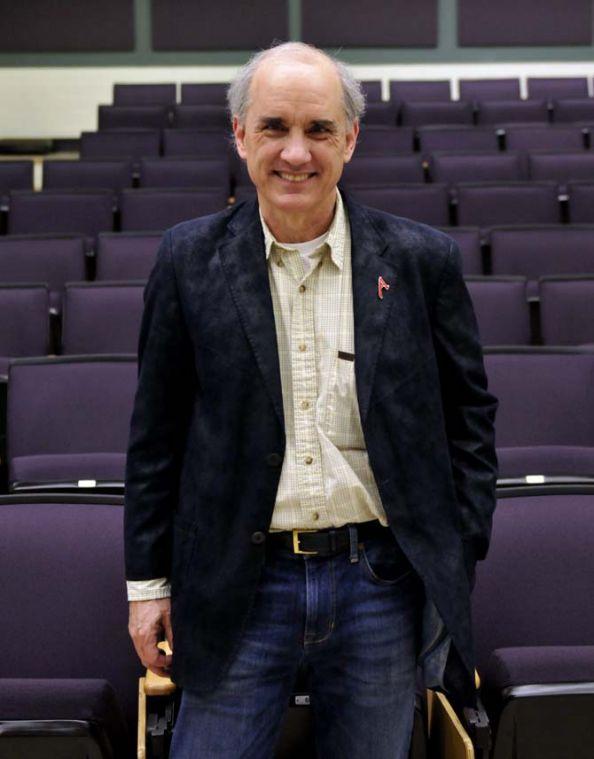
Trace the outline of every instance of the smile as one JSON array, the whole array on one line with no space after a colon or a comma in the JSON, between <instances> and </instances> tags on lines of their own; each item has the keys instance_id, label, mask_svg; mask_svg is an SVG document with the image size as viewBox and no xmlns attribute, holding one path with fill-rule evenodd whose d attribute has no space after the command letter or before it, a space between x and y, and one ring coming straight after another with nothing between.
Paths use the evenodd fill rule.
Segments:
<instances>
[{"instance_id":1,"label":"smile","mask_svg":"<svg viewBox=\"0 0 594 759\"><path fill-rule=\"evenodd\" d=\"M304 181L313 175L306 173L293 174L282 172L275 172L279 177L285 180L296 183Z\"/></svg>"}]
</instances>

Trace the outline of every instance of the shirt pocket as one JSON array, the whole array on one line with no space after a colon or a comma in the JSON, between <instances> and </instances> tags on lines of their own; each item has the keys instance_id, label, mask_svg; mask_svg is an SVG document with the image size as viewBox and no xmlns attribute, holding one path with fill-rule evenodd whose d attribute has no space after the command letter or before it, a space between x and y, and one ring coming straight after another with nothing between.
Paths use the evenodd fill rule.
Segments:
<instances>
[{"instance_id":1,"label":"shirt pocket","mask_svg":"<svg viewBox=\"0 0 594 759\"><path fill-rule=\"evenodd\" d=\"M337 354L334 360L329 390L328 409L326 428L326 434L333 444L338 448L364 449L365 445L361 423L356 388L355 365L354 359L342 358Z\"/></svg>"}]
</instances>

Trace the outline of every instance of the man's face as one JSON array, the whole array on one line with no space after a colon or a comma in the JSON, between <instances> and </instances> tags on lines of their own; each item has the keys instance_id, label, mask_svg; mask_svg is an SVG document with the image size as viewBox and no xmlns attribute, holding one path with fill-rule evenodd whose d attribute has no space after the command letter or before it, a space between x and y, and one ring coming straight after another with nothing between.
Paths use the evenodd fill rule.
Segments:
<instances>
[{"instance_id":1,"label":"man's face","mask_svg":"<svg viewBox=\"0 0 594 759\"><path fill-rule=\"evenodd\" d=\"M334 207L335 189L345 163L352 157L359 124L347 126L340 81L333 66L325 62L280 61L273 58L261 64L252 81L250 102L244 125L234 119L234 132L239 155L246 160L249 174L257 189L263 216L285 214L296 217Z\"/></svg>"}]
</instances>

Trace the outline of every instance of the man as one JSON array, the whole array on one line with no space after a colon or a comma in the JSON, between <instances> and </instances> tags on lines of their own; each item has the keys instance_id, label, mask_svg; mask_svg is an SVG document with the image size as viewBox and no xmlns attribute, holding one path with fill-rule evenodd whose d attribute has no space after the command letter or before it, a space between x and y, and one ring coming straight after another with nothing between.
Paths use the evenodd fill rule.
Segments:
<instances>
[{"instance_id":1,"label":"man","mask_svg":"<svg viewBox=\"0 0 594 759\"><path fill-rule=\"evenodd\" d=\"M359 206L337 192L337 182L355 147L364 100L355 81L343 65L302 43L287 43L259 54L241 70L229 94L236 146L256 187L258 200L216 215L184 223L166 233L147 290L140 344L139 382L132 422L127 473L126 548L131 634L141 661L156 673L169 674L184 689L171 757L271 757L297 668L308 668L318 754L321 759L407 757L411 733L417 657L424 663L428 679L470 699L473 667L468 598L475 562L486 555L494 500L495 466L493 427L496 400L488 394L473 312L462 278L457 247L448 237L424 226ZM158 652L156 644L163 633L173 646L173 659Z\"/></svg>"}]
</instances>

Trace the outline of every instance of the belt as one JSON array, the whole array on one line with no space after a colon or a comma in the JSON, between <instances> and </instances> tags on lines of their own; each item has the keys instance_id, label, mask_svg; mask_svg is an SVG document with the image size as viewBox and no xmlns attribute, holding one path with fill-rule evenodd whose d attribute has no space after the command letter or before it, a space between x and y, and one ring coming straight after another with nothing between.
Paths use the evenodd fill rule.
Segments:
<instances>
[{"instance_id":1,"label":"belt","mask_svg":"<svg viewBox=\"0 0 594 759\"><path fill-rule=\"evenodd\" d=\"M268 534L268 544L288 549L297 554L325 556L331 556L350 549L350 532L349 527L356 529L358 542L362 542L372 537L391 534L389 528L382 526L378 520L319 530L299 530L272 532Z\"/></svg>"}]
</instances>

